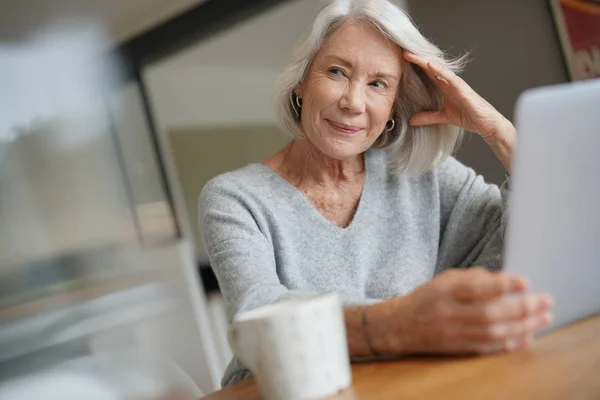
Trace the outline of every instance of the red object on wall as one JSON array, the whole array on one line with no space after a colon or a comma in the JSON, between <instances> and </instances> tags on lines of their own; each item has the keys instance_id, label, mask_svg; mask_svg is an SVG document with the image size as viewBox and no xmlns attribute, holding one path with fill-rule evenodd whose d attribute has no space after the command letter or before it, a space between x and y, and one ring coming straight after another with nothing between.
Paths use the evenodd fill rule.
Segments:
<instances>
[{"instance_id":1,"label":"red object on wall","mask_svg":"<svg viewBox=\"0 0 600 400\"><path fill-rule=\"evenodd\" d=\"M558 4L553 4L556 18L561 34L562 42L572 78L576 80L600 77L600 0L557 0Z\"/></svg>"}]
</instances>

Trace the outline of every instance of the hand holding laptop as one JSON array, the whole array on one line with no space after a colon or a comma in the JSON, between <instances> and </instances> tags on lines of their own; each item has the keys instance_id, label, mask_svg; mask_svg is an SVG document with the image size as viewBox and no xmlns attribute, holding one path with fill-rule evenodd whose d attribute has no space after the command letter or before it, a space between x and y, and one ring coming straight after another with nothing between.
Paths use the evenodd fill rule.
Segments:
<instances>
[{"instance_id":1,"label":"hand holding laptop","mask_svg":"<svg viewBox=\"0 0 600 400\"><path fill-rule=\"evenodd\" d=\"M553 303L551 295L542 293L525 293L528 287L527 281L523 277L499 272L491 272L483 268L472 268L468 269L450 269L443 272L408 295L388 300L396 303L394 307L386 307L388 311L395 310L387 317L388 325L379 332L371 332L371 336L384 334L392 340L388 344L396 348L376 349L384 354L394 353L403 354L484 354L502 351L510 351L525 347L529 343L531 334L548 326L552 318L550 313ZM369 312L376 313L377 305Z\"/></svg>"}]
</instances>

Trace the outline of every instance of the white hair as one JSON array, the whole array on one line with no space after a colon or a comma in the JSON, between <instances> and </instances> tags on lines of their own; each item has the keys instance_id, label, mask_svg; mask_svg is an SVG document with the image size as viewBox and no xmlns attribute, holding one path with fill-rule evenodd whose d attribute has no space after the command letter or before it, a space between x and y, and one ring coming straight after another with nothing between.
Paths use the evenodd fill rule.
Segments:
<instances>
[{"instance_id":1,"label":"white hair","mask_svg":"<svg viewBox=\"0 0 600 400\"><path fill-rule=\"evenodd\" d=\"M295 137L302 137L299 110L295 104L295 91L303 80L312 61L328 34L348 21L365 21L376 27L382 34L401 48L431 61L435 61L454 72L460 72L464 66L466 56L454 59L449 58L440 49L425 38L415 26L409 16L401 9L387 0L334 0L322 9L315 19L305 38L294 51L289 63L279 78L276 93L276 104L279 121L284 131ZM437 85L417 66L406 61L392 115L396 123L394 129L382 132L373 145L374 148L391 147L393 163L398 172L414 172L425 171L435 167L453 152L462 137L462 130L454 126L441 124L421 127L413 127L408 124L409 119L418 112L439 110L443 104L443 96Z\"/></svg>"}]
</instances>

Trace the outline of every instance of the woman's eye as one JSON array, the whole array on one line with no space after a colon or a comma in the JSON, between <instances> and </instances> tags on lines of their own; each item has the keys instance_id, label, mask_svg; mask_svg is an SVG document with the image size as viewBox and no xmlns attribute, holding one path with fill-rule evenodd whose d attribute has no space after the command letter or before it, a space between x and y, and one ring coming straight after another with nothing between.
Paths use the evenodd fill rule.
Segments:
<instances>
[{"instance_id":1,"label":"woman's eye","mask_svg":"<svg viewBox=\"0 0 600 400\"><path fill-rule=\"evenodd\" d=\"M372 86L376 88L383 89L387 87L387 84L385 82L378 80L373 82L372 81L371 86Z\"/></svg>"},{"instance_id":2,"label":"woman's eye","mask_svg":"<svg viewBox=\"0 0 600 400\"><path fill-rule=\"evenodd\" d=\"M343 71L339 68L335 67L331 67L333 68L329 68L328 72L333 75L340 75L340 76L344 75Z\"/></svg>"}]
</instances>

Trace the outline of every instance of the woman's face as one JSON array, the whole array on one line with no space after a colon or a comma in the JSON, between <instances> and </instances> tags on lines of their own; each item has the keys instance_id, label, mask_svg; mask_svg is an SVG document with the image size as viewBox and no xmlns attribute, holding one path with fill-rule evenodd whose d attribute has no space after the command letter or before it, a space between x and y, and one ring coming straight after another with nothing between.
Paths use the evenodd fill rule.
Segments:
<instances>
[{"instance_id":1,"label":"woman's face","mask_svg":"<svg viewBox=\"0 0 600 400\"><path fill-rule=\"evenodd\" d=\"M392 109L401 77L402 61L402 54L399 47L385 38L375 27L363 22L351 22L343 25L329 35L311 64L304 80L298 88L296 93L302 100L302 109L301 122L303 132L311 143L323 153L335 159L342 160L353 157L367 150L384 130L387 122L392 117Z\"/></svg>"}]
</instances>

